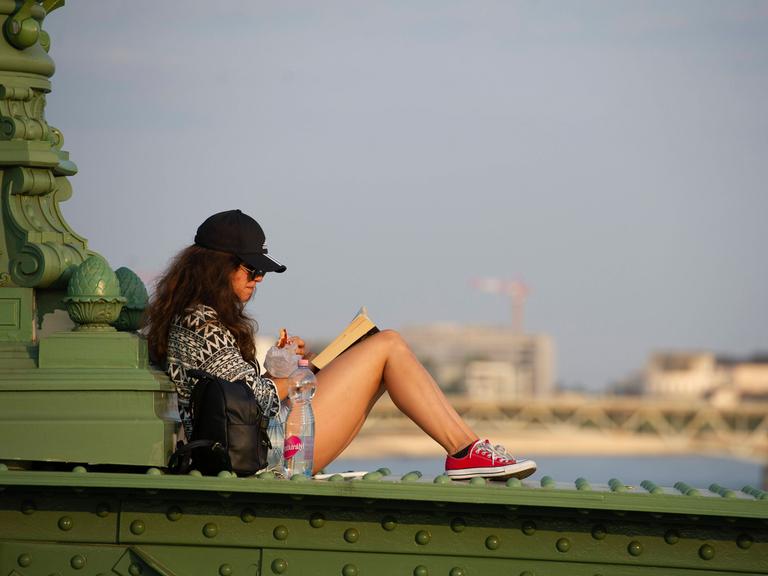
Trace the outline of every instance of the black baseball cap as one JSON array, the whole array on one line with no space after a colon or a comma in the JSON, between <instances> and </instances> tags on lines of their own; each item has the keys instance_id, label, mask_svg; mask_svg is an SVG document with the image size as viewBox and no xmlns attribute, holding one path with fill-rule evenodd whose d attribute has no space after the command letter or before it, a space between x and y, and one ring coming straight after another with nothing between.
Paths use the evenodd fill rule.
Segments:
<instances>
[{"instance_id":1,"label":"black baseball cap","mask_svg":"<svg viewBox=\"0 0 768 576\"><path fill-rule=\"evenodd\" d=\"M274 272L281 273L286 270L286 266L269 256L264 232L260 225L252 218L238 209L221 212L213 215L208 218L199 226L194 240L195 244L210 249L230 253L239 257L248 267L265 272Z\"/></svg>"}]
</instances>

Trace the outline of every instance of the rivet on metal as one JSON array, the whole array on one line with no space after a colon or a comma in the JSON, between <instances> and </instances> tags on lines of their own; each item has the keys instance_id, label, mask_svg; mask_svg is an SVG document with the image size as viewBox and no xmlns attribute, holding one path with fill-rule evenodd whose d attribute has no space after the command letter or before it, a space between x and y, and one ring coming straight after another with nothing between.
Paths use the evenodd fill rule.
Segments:
<instances>
[{"instance_id":1,"label":"rivet on metal","mask_svg":"<svg viewBox=\"0 0 768 576\"><path fill-rule=\"evenodd\" d=\"M384 530L389 531L394 530L397 526L397 519L392 516L385 516L382 520L381 525Z\"/></svg>"},{"instance_id":2,"label":"rivet on metal","mask_svg":"<svg viewBox=\"0 0 768 576\"><path fill-rule=\"evenodd\" d=\"M326 521L324 514L318 512L312 514L309 521L310 525L314 528L319 528L323 527Z\"/></svg>"},{"instance_id":3,"label":"rivet on metal","mask_svg":"<svg viewBox=\"0 0 768 576\"><path fill-rule=\"evenodd\" d=\"M748 549L753 545L754 539L750 535L746 534L740 534L737 538L737 544L739 548L744 550Z\"/></svg>"},{"instance_id":4,"label":"rivet on metal","mask_svg":"<svg viewBox=\"0 0 768 576\"><path fill-rule=\"evenodd\" d=\"M131 563L129 566L128 571L130 575L131 576L139 576L141 575L143 571L143 567L139 564L135 563Z\"/></svg>"},{"instance_id":5,"label":"rivet on metal","mask_svg":"<svg viewBox=\"0 0 768 576\"><path fill-rule=\"evenodd\" d=\"M611 478L608 482L609 486L613 492L622 492L626 491L627 487L622 481L616 478Z\"/></svg>"},{"instance_id":6,"label":"rivet on metal","mask_svg":"<svg viewBox=\"0 0 768 576\"><path fill-rule=\"evenodd\" d=\"M405 474L401 477L401 482L414 482L418 480L422 477L422 473L417 470L416 471L412 471Z\"/></svg>"},{"instance_id":7,"label":"rivet on metal","mask_svg":"<svg viewBox=\"0 0 768 576\"><path fill-rule=\"evenodd\" d=\"M441 475L435 477L433 481L434 484L450 484L453 482L451 478L445 474L441 474Z\"/></svg>"},{"instance_id":8,"label":"rivet on metal","mask_svg":"<svg viewBox=\"0 0 768 576\"><path fill-rule=\"evenodd\" d=\"M666 543L672 545L676 544L680 540L680 536L677 530L672 529L665 531L664 539Z\"/></svg>"},{"instance_id":9,"label":"rivet on metal","mask_svg":"<svg viewBox=\"0 0 768 576\"><path fill-rule=\"evenodd\" d=\"M80 474L87 473L87 469L83 466L81 465L77 465L79 466L75 466L72 470L73 473Z\"/></svg>"},{"instance_id":10,"label":"rivet on metal","mask_svg":"<svg viewBox=\"0 0 768 576\"><path fill-rule=\"evenodd\" d=\"M218 572L220 576L231 576L233 572L232 567L228 564L222 564L219 568Z\"/></svg>"},{"instance_id":11,"label":"rivet on metal","mask_svg":"<svg viewBox=\"0 0 768 576\"><path fill-rule=\"evenodd\" d=\"M715 550L713 546L709 544L703 544L699 549L698 553L701 559L706 560L711 560L715 555Z\"/></svg>"},{"instance_id":12,"label":"rivet on metal","mask_svg":"<svg viewBox=\"0 0 768 576\"><path fill-rule=\"evenodd\" d=\"M466 527L466 522L462 517L457 517L451 520L450 526L453 531L457 533L464 531Z\"/></svg>"},{"instance_id":13,"label":"rivet on metal","mask_svg":"<svg viewBox=\"0 0 768 576\"><path fill-rule=\"evenodd\" d=\"M424 545L428 544L431 540L431 533L427 530L421 530L416 533L415 538L416 543L420 545Z\"/></svg>"},{"instance_id":14,"label":"rivet on metal","mask_svg":"<svg viewBox=\"0 0 768 576\"><path fill-rule=\"evenodd\" d=\"M426 566L422 565L419 565L414 568L413 572L413 576L428 576L429 572Z\"/></svg>"},{"instance_id":15,"label":"rivet on metal","mask_svg":"<svg viewBox=\"0 0 768 576\"><path fill-rule=\"evenodd\" d=\"M556 543L556 549L560 552L564 553L569 551L571 547L571 543L569 539L565 538L559 538Z\"/></svg>"},{"instance_id":16,"label":"rivet on metal","mask_svg":"<svg viewBox=\"0 0 768 576\"><path fill-rule=\"evenodd\" d=\"M629 543L627 549L628 553L633 556L637 556L641 555L643 551L643 547L641 543L637 541L633 541Z\"/></svg>"},{"instance_id":17,"label":"rivet on metal","mask_svg":"<svg viewBox=\"0 0 768 576\"><path fill-rule=\"evenodd\" d=\"M65 531L70 531L73 527L73 520L67 516L62 516L58 521L58 526L60 530Z\"/></svg>"},{"instance_id":18,"label":"rivet on metal","mask_svg":"<svg viewBox=\"0 0 768 576\"><path fill-rule=\"evenodd\" d=\"M498 537L494 535L486 537L485 544L486 548L490 550L494 550L498 549L500 545L500 541Z\"/></svg>"},{"instance_id":19,"label":"rivet on metal","mask_svg":"<svg viewBox=\"0 0 768 576\"><path fill-rule=\"evenodd\" d=\"M449 571L449 576L465 576L466 574L465 570L461 567L454 567Z\"/></svg>"},{"instance_id":20,"label":"rivet on metal","mask_svg":"<svg viewBox=\"0 0 768 576\"><path fill-rule=\"evenodd\" d=\"M684 482L680 481L674 484L675 489L676 489L683 494L689 496L699 496L700 494L699 490L690 486Z\"/></svg>"},{"instance_id":21,"label":"rivet on metal","mask_svg":"<svg viewBox=\"0 0 768 576\"><path fill-rule=\"evenodd\" d=\"M590 484L587 479L586 480L584 477L580 477L576 479L575 484L576 488L581 491L589 491L592 489Z\"/></svg>"},{"instance_id":22,"label":"rivet on metal","mask_svg":"<svg viewBox=\"0 0 768 576\"><path fill-rule=\"evenodd\" d=\"M521 479L515 478L514 477L509 479L505 483L507 487L519 487L523 486Z\"/></svg>"},{"instance_id":23,"label":"rivet on metal","mask_svg":"<svg viewBox=\"0 0 768 576\"><path fill-rule=\"evenodd\" d=\"M359 537L359 531L354 528L348 528L344 533L344 539L350 543L354 543L358 541Z\"/></svg>"},{"instance_id":24,"label":"rivet on metal","mask_svg":"<svg viewBox=\"0 0 768 576\"><path fill-rule=\"evenodd\" d=\"M182 516L182 510L177 506L172 506L167 510L166 516L169 521L175 522L179 520Z\"/></svg>"},{"instance_id":25,"label":"rivet on metal","mask_svg":"<svg viewBox=\"0 0 768 576\"><path fill-rule=\"evenodd\" d=\"M86 564L86 560L83 556L79 555L75 555L70 559L70 564L73 569L78 570L84 568Z\"/></svg>"},{"instance_id":26,"label":"rivet on metal","mask_svg":"<svg viewBox=\"0 0 768 576\"><path fill-rule=\"evenodd\" d=\"M341 574L342 572L342 576L358 576L358 568L353 564L346 564L342 569Z\"/></svg>"},{"instance_id":27,"label":"rivet on metal","mask_svg":"<svg viewBox=\"0 0 768 576\"><path fill-rule=\"evenodd\" d=\"M21 505L21 512L26 515L30 515L34 513L36 510L36 505L31 501L24 501Z\"/></svg>"},{"instance_id":28,"label":"rivet on metal","mask_svg":"<svg viewBox=\"0 0 768 576\"><path fill-rule=\"evenodd\" d=\"M155 467L152 467L148 469L147 468L146 475L156 476L158 476L162 475L162 471L159 469Z\"/></svg>"},{"instance_id":29,"label":"rivet on metal","mask_svg":"<svg viewBox=\"0 0 768 576\"><path fill-rule=\"evenodd\" d=\"M205 537L209 538L213 538L217 536L219 532L219 529L216 523L206 523L203 527L202 532Z\"/></svg>"},{"instance_id":30,"label":"rivet on metal","mask_svg":"<svg viewBox=\"0 0 768 576\"><path fill-rule=\"evenodd\" d=\"M541 487L546 488L552 488L556 487L556 484L553 478L549 476L543 476L540 482Z\"/></svg>"},{"instance_id":31,"label":"rivet on metal","mask_svg":"<svg viewBox=\"0 0 768 576\"><path fill-rule=\"evenodd\" d=\"M277 540L286 540L289 534L288 528L283 525L279 525L274 528L273 533L273 537Z\"/></svg>"},{"instance_id":32,"label":"rivet on metal","mask_svg":"<svg viewBox=\"0 0 768 576\"><path fill-rule=\"evenodd\" d=\"M31 556L28 554L22 554L18 556L17 561L18 565L23 568L30 566L31 562Z\"/></svg>"},{"instance_id":33,"label":"rivet on metal","mask_svg":"<svg viewBox=\"0 0 768 576\"><path fill-rule=\"evenodd\" d=\"M130 526L130 531L135 535L139 535L145 532L146 527L145 523L141 520L134 520Z\"/></svg>"},{"instance_id":34,"label":"rivet on metal","mask_svg":"<svg viewBox=\"0 0 768 576\"><path fill-rule=\"evenodd\" d=\"M108 516L111 510L110 504L106 503L101 503L97 505L96 512L97 516L104 518Z\"/></svg>"},{"instance_id":35,"label":"rivet on metal","mask_svg":"<svg viewBox=\"0 0 768 576\"><path fill-rule=\"evenodd\" d=\"M530 520L526 520L521 524L521 529L523 533L529 536L534 534L536 530L536 525L534 521Z\"/></svg>"},{"instance_id":36,"label":"rivet on metal","mask_svg":"<svg viewBox=\"0 0 768 576\"><path fill-rule=\"evenodd\" d=\"M597 524L592 529L591 534L594 540L603 540L607 535L607 530L603 525Z\"/></svg>"},{"instance_id":37,"label":"rivet on metal","mask_svg":"<svg viewBox=\"0 0 768 576\"><path fill-rule=\"evenodd\" d=\"M256 518L255 512L251 508L247 508L242 511L240 517L242 522L247 523L253 522Z\"/></svg>"},{"instance_id":38,"label":"rivet on metal","mask_svg":"<svg viewBox=\"0 0 768 576\"><path fill-rule=\"evenodd\" d=\"M271 568L273 573L277 574L281 574L285 572L288 568L288 564L286 560L281 558L273 560L271 564Z\"/></svg>"},{"instance_id":39,"label":"rivet on metal","mask_svg":"<svg viewBox=\"0 0 768 576\"><path fill-rule=\"evenodd\" d=\"M470 479L469 484L473 486L485 486L487 483L486 479L481 477L475 477L475 478Z\"/></svg>"}]
</instances>

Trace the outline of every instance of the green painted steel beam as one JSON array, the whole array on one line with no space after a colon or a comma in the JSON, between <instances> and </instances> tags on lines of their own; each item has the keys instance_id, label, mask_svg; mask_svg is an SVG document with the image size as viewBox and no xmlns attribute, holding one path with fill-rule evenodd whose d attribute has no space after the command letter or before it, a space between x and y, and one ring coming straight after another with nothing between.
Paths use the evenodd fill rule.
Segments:
<instances>
[{"instance_id":1,"label":"green painted steel beam","mask_svg":"<svg viewBox=\"0 0 768 576\"><path fill-rule=\"evenodd\" d=\"M79 469L79 473L10 470L0 471L0 486L22 486L48 488L66 487L88 489L111 489L168 492L193 492L200 495L209 494L282 495L290 498L321 497L335 497L410 502L434 502L448 505L465 503L513 506L545 506L549 508L694 515L768 519L768 499L763 491L756 490L751 494L743 491L729 498L702 488L697 495L684 495L672 489L665 489L663 493L651 493L641 488L629 487L624 491L599 490L599 485L593 484L593 490L587 492L561 484L556 487L542 488L531 482L507 484L491 482L482 484L463 481L452 481L444 476L417 482L392 480L324 480L290 481L265 477L236 478L225 472L219 477L206 477L193 474L181 476L163 474L160 469L152 468L145 474L89 472Z\"/></svg>"}]
</instances>

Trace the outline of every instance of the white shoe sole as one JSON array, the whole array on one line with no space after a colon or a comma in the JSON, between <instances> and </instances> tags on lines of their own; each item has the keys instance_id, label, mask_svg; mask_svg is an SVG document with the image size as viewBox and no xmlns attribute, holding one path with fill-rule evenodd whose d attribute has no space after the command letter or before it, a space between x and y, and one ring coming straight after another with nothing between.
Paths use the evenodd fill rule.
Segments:
<instances>
[{"instance_id":1,"label":"white shoe sole","mask_svg":"<svg viewBox=\"0 0 768 576\"><path fill-rule=\"evenodd\" d=\"M536 462L530 460L525 461L503 467L470 468L466 469L445 471L445 474L453 479L469 479L477 477L482 477L494 479L505 479L513 477L520 479L526 478L535 472L537 468Z\"/></svg>"}]
</instances>

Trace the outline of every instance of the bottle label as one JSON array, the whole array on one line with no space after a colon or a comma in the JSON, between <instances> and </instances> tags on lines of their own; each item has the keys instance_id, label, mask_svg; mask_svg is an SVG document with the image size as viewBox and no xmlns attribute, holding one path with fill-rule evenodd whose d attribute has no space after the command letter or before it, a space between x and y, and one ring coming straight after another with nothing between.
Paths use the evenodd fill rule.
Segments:
<instances>
[{"instance_id":1,"label":"bottle label","mask_svg":"<svg viewBox=\"0 0 768 576\"><path fill-rule=\"evenodd\" d=\"M296 435L285 438L284 445L284 451L283 456L285 459L289 459L294 456L303 449L303 445L302 440L297 436Z\"/></svg>"}]
</instances>

